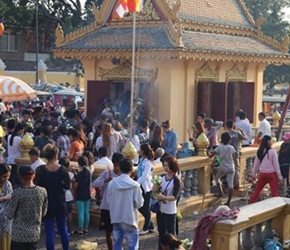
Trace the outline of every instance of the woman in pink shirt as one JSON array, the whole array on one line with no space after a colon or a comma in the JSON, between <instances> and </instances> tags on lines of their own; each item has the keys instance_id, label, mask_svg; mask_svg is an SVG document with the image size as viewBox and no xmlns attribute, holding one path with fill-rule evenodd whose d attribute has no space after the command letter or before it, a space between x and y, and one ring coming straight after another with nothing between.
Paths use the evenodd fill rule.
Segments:
<instances>
[{"instance_id":1,"label":"woman in pink shirt","mask_svg":"<svg viewBox=\"0 0 290 250\"><path fill-rule=\"evenodd\" d=\"M262 139L262 141L258 150L255 159L252 171L254 180L259 171L259 174L257 183L256 188L249 201L249 204L254 203L257 199L265 185L270 184L272 197L279 196L278 187L278 182L283 183L283 178L281 174L279 165L277 152L271 148L272 143L271 142L272 137L265 135Z\"/></svg>"}]
</instances>

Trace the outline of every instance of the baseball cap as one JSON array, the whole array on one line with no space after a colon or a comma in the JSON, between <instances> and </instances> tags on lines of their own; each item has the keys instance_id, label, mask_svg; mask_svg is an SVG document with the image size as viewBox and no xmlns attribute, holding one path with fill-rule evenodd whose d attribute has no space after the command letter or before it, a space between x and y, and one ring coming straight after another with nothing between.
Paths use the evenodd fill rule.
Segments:
<instances>
[{"instance_id":1,"label":"baseball cap","mask_svg":"<svg viewBox=\"0 0 290 250\"><path fill-rule=\"evenodd\" d=\"M290 138L290 132L288 132L284 134L283 139L285 140L289 140Z\"/></svg>"},{"instance_id":2,"label":"baseball cap","mask_svg":"<svg viewBox=\"0 0 290 250\"><path fill-rule=\"evenodd\" d=\"M22 176L30 176L34 174L35 173L33 169L29 166L21 166L19 169L19 175Z\"/></svg>"}]
</instances>

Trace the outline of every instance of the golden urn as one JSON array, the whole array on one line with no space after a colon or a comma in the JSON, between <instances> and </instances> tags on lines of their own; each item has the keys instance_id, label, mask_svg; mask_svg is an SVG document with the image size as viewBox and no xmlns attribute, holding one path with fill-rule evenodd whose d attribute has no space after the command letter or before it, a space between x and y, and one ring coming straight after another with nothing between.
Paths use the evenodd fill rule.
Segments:
<instances>
[{"instance_id":1,"label":"golden urn","mask_svg":"<svg viewBox=\"0 0 290 250\"><path fill-rule=\"evenodd\" d=\"M209 141L205 134L203 133L201 133L196 140L196 142L195 143L198 149L198 156L206 156L206 150L209 145Z\"/></svg>"},{"instance_id":2,"label":"golden urn","mask_svg":"<svg viewBox=\"0 0 290 250\"><path fill-rule=\"evenodd\" d=\"M136 157L138 153L136 149L132 143L131 142L130 140L123 149L122 152L124 156L128 159L132 160Z\"/></svg>"},{"instance_id":3,"label":"golden urn","mask_svg":"<svg viewBox=\"0 0 290 250\"><path fill-rule=\"evenodd\" d=\"M23 150L23 158L29 158L29 157L28 153L30 149L34 147L34 142L32 138L29 134L30 133L25 133L25 134L22 138L20 142L20 145Z\"/></svg>"},{"instance_id":4,"label":"golden urn","mask_svg":"<svg viewBox=\"0 0 290 250\"><path fill-rule=\"evenodd\" d=\"M281 117L280 113L277 111L275 111L272 116L273 122L273 126L278 126L279 122L279 121Z\"/></svg>"}]
</instances>

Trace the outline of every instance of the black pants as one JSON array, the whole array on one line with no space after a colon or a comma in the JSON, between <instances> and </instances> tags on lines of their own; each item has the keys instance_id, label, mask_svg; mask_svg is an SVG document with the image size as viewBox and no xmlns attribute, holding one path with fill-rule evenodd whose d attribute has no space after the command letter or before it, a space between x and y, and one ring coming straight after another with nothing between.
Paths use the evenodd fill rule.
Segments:
<instances>
[{"instance_id":1,"label":"black pants","mask_svg":"<svg viewBox=\"0 0 290 250\"><path fill-rule=\"evenodd\" d=\"M150 204L151 202L151 191L145 193L142 189L142 194L144 201L143 205L139 210L140 214L141 213L145 220L144 223L143 230L154 229L154 226L151 220Z\"/></svg>"},{"instance_id":2,"label":"black pants","mask_svg":"<svg viewBox=\"0 0 290 250\"><path fill-rule=\"evenodd\" d=\"M17 242L12 241L11 244L11 250L37 250L38 242L31 242L27 243Z\"/></svg>"},{"instance_id":3,"label":"black pants","mask_svg":"<svg viewBox=\"0 0 290 250\"><path fill-rule=\"evenodd\" d=\"M285 180L286 177L287 181L287 186L289 186L289 166L288 164L286 165L282 165L280 166L281 174Z\"/></svg>"},{"instance_id":4,"label":"black pants","mask_svg":"<svg viewBox=\"0 0 290 250\"><path fill-rule=\"evenodd\" d=\"M175 235L176 231L176 214L167 214L160 212L158 212L157 215L157 223L159 235L159 250L162 250L161 241L162 236L167 233L171 233L171 234Z\"/></svg>"}]
</instances>

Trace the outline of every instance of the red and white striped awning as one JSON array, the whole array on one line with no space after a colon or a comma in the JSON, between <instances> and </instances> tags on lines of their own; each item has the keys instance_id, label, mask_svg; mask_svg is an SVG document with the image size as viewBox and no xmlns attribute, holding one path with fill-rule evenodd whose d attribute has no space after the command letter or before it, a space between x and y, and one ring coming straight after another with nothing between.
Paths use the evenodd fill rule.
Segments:
<instances>
[{"instance_id":1,"label":"red and white striped awning","mask_svg":"<svg viewBox=\"0 0 290 250\"><path fill-rule=\"evenodd\" d=\"M37 92L28 85L28 84L21 80L13 77L0 75L0 97L2 98L3 102L9 102L33 99L37 97Z\"/></svg>"}]
</instances>

